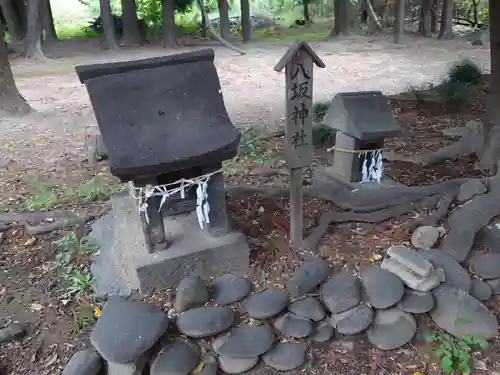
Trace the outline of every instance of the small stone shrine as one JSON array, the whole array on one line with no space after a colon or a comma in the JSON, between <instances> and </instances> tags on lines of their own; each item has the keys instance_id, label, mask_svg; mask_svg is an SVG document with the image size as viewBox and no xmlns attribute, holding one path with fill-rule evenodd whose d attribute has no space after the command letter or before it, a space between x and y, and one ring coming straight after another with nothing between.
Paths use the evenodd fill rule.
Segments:
<instances>
[{"instance_id":1,"label":"small stone shrine","mask_svg":"<svg viewBox=\"0 0 500 375\"><path fill-rule=\"evenodd\" d=\"M206 50L141 60L75 67L80 81L85 83L109 157L111 173L130 185L130 191L111 197L112 211L94 223L92 234L100 244L100 255L92 267L97 295L128 294L134 289L143 293L175 286L185 276L215 277L228 272L246 272L249 264L249 248L244 235L232 229L226 206L222 162L236 156L240 135L231 122L226 110L214 61L214 50Z\"/></svg>"},{"instance_id":2,"label":"small stone shrine","mask_svg":"<svg viewBox=\"0 0 500 375\"><path fill-rule=\"evenodd\" d=\"M368 91L364 92L352 92L338 93L332 100L324 121L325 125L336 129L336 140L334 149L334 162L328 173L350 183L380 183L383 176L383 157L384 139L398 135L401 130L400 126L393 116L386 97L380 91Z\"/></svg>"}]
</instances>

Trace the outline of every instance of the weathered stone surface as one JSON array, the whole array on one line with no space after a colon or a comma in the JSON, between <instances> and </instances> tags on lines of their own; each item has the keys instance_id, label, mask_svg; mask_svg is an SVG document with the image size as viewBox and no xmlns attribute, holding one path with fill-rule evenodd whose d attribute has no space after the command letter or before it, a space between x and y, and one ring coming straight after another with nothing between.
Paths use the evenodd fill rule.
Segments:
<instances>
[{"instance_id":1,"label":"weathered stone surface","mask_svg":"<svg viewBox=\"0 0 500 375\"><path fill-rule=\"evenodd\" d=\"M335 274L321 286L321 300L330 312L335 313L339 313L353 308L361 302L361 283L358 277L346 272Z\"/></svg>"},{"instance_id":2,"label":"weathered stone surface","mask_svg":"<svg viewBox=\"0 0 500 375\"><path fill-rule=\"evenodd\" d=\"M231 359L220 356L218 357L219 365L220 369L224 372L230 374L236 374L245 372L251 369L257 365L259 361L259 357L253 358L247 358Z\"/></svg>"},{"instance_id":3,"label":"weathered stone surface","mask_svg":"<svg viewBox=\"0 0 500 375\"><path fill-rule=\"evenodd\" d=\"M275 336L271 327L267 325L255 326L246 325L232 329L228 334L218 338L213 343L213 348L216 353L226 358L254 358L267 352L272 346L275 340Z\"/></svg>"},{"instance_id":4,"label":"weathered stone surface","mask_svg":"<svg viewBox=\"0 0 500 375\"><path fill-rule=\"evenodd\" d=\"M217 359L214 355L210 354L207 354L203 360L203 364L201 370L196 374L199 375L216 375L218 370L218 366Z\"/></svg>"},{"instance_id":5,"label":"weathered stone surface","mask_svg":"<svg viewBox=\"0 0 500 375\"><path fill-rule=\"evenodd\" d=\"M463 203L468 201L474 197L474 196L483 194L487 192L487 188L481 180L477 179L469 179L463 183L460 187L457 199L458 202Z\"/></svg>"},{"instance_id":6,"label":"weathered stone surface","mask_svg":"<svg viewBox=\"0 0 500 375\"><path fill-rule=\"evenodd\" d=\"M25 336L26 332L25 331L21 325L15 323L11 323L6 327L2 329L0 329L0 344L6 342L8 342L16 340L21 338Z\"/></svg>"},{"instance_id":7,"label":"weathered stone surface","mask_svg":"<svg viewBox=\"0 0 500 375\"><path fill-rule=\"evenodd\" d=\"M154 360L151 366L150 375L186 375L192 372L199 365L200 353L198 347L187 341L176 339L178 340L173 340L167 343Z\"/></svg>"},{"instance_id":8,"label":"weathered stone surface","mask_svg":"<svg viewBox=\"0 0 500 375\"><path fill-rule=\"evenodd\" d=\"M454 288L441 285L433 291L435 299L435 307L430 313L431 318L440 328L457 337L467 334L473 334L487 340L496 336L498 332L498 323L495 316L479 301L465 292Z\"/></svg>"},{"instance_id":9,"label":"weathered stone surface","mask_svg":"<svg viewBox=\"0 0 500 375\"><path fill-rule=\"evenodd\" d=\"M286 285L287 290L292 296L297 297L311 292L331 274L331 270L327 262L319 258L313 258L301 264L288 281Z\"/></svg>"},{"instance_id":10,"label":"weathered stone surface","mask_svg":"<svg viewBox=\"0 0 500 375\"><path fill-rule=\"evenodd\" d=\"M316 298L312 297L306 297L306 298L293 302L289 307L289 311L299 316L307 318L317 322L323 320L325 317L325 310L321 304Z\"/></svg>"},{"instance_id":11,"label":"weathered stone surface","mask_svg":"<svg viewBox=\"0 0 500 375\"><path fill-rule=\"evenodd\" d=\"M430 275L434 268L430 262L420 253L412 249L405 246L391 246L387 251L387 255L397 261L416 274L422 277L426 277ZM420 229L426 227L420 227L414 233L414 234ZM434 229L436 228L430 227Z\"/></svg>"},{"instance_id":12,"label":"weathered stone surface","mask_svg":"<svg viewBox=\"0 0 500 375\"><path fill-rule=\"evenodd\" d=\"M473 279L471 285L470 294L475 298L479 300L480 301L486 301L490 299L492 295L492 289L490 285L486 282L482 281L483 280Z\"/></svg>"},{"instance_id":13,"label":"weathered stone surface","mask_svg":"<svg viewBox=\"0 0 500 375\"><path fill-rule=\"evenodd\" d=\"M143 360L135 360L137 361L128 362L123 364L121 363L117 363L109 361L106 362L106 375L142 375L145 365L147 361Z\"/></svg>"},{"instance_id":14,"label":"weathered stone surface","mask_svg":"<svg viewBox=\"0 0 500 375\"><path fill-rule=\"evenodd\" d=\"M243 308L247 311L250 316L256 319L266 319L278 315L285 308L288 303L288 295L280 290L274 289L268 289L251 296L242 303Z\"/></svg>"},{"instance_id":15,"label":"weathered stone surface","mask_svg":"<svg viewBox=\"0 0 500 375\"><path fill-rule=\"evenodd\" d=\"M477 233L476 238L477 241L482 243L493 251L500 252L500 224L496 224L492 225L488 225L483 228Z\"/></svg>"},{"instance_id":16,"label":"weathered stone surface","mask_svg":"<svg viewBox=\"0 0 500 375\"><path fill-rule=\"evenodd\" d=\"M296 368L302 365L305 360L306 354L306 349L304 343L280 342L270 351L263 356L263 361L269 366L279 371L288 371Z\"/></svg>"},{"instance_id":17,"label":"weathered stone surface","mask_svg":"<svg viewBox=\"0 0 500 375\"><path fill-rule=\"evenodd\" d=\"M211 298L219 305L228 305L242 300L251 293L251 282L245 278L232 274L226 274L215 279L211 282L210 286Z\"/></svg>"},{"instance_id":18,"label":"weathered stone surface","mask_svg":"<svg viewBox=\"0 0 500 375\"><path fill-rule=\"evenodd\" d=\"M470 263L471 271L478 275L484 279L494 279L500 277L500 252L487 252L480 254L476 254L471 258Z\"/></svg>"},{"instance_id":19,"label":"weathered stone surface","mask_svg":"<svg viewBox=\"0 0 500 375\"><path fill-rule=\"evenodd\" d=\"M492 291L492 295L499 295L500 293L500 278L496 279L486 280L487 283L490 287Z\"/></svg>"},{"instance_id":20,"label":"weathered stone surface","mask_svg":"<svg viewBox=\"0 0 500 375\"><path fill-rule=\"evenodd\" d=\"M434 247L439 239L440 235L439 229L431 226L423 226L417 228L413 233L411 238L411 242L412 246L418 249L422 249L426 250Z\"/></svg>"},{"instance_id":21,"label":"weathered stone surface","mask_svg":"<svg viewBox=\"0 0 500 375\"><path fill-rule=\"evenodd\" d=\"M429 276L423 277L417 274L393 258L387 258L382 261L380 267L399 277L405 285L412 289L423 292L429 291L438 286L445 278L443 270L432 270Z\"/></svg>"},{"instance_id":22,"label":"weathered stone surface","mask_svg":"<svg viewBox=\"0 0 500 375\"><path fill-rule=\"evenodd\" d=\"M103 366L103 361L99 354L95 351L90 349L79 351L74 354L66 365L61 375L97 375L100 371Z\"/></svg>"},{"instance_id":23,"label":"weathered stone surface","mask_svg":"<svg viewBox=\"0 0 500 375\"><path fill-rule=\"evenodd\" d=\"M333 314L330 318L330 324L335 328L342 334L347 335L352 335L360 333L364 331L369 327L373 320L374 314L373 310L369 305L361 304L351 309L338 314Z\"/></svg>"},{"instance_id":24,"label":"weathered stone surface","mask_svg":"<svg viewBox=\"0 0 500 375\"><path fill-rule=\"evenodd\" d=\"M331 325L328 321L322 321L317 324L314 328L312 333L310 337L311 340L320 343L328 341L332 339L334 335L334 331L332 326Z\"/></svg>"},{"instance_id":25,"label":"weathered stone surface","mask_svg":"<svg viewBox=\"0 0 500 375\"><path fill-rule=\"evenodd\" d=\"M306 318L300 317L292 313L288 313L282 316L275 320L274 326L277 330L281 332L283 336L291 337L300 338L306 337L312 333L313 329L313 324L311 320Z\"/></svg>"},{"instance_id":26,"label":"weathered stone surface","mask_svg":"<svg viewBox=\"0 0 500 375\"><path fill-rule=\"evenodd\" d=\"M398 303L402 299L404 292L404 284L396 275L375 265L369 265L361 268L361 272L363 284L367 299L371 306L377 309L383 309L391 307Z\"/></svg>"},{"instance_id":27,"label":"weathered stone surface","mask_svg":"<svg viewBox=\"0 0 500 375\"><path fill-rule=\"evenodd\" d=\"M183 279L178 286L174 304L174 309L179 312L182 312L190 308L201 305L205 304L208 300L209 296L207 287L204 281L198 276L191 276Z\"/></svg>"},{"instance_id":28,"label":"weathered stone surface","mask_svg":"<svg viewBox=\"0 0 500 375\"><path fill-rule=\"evenodd\" d=\"M445 273L445 280L442 285L450 286L467 292L470 290L471 281L468 272L451 256L439 250L430 250L422 252L433 265L436 269L439 268L443 269Z\"/></svg>"},{"instance_id":29,"label":"weathered stone surface","mask_svg":"<svg viewBox=\"0 0 500 375\"><path fill-rule=\"evenodd\" d=\"M398 348L408 343L415 335L417 327L415 320L411 314L402 311L397 308L393 308L386 310L376 310L375 317L370 327L367 331L368 340L377 348L383 350L390 350Z\"/></svg>"},{"instance_id":30,"label":"weathered stone surface","mask_svg":"<svg viewBox=\"0 0 500 375\"><path fill-rule=\"evenodd\" d=\"M196 338L212 336L225 331L230 328L234 321L234 312L228 308L220 306L207 306L186 311L179 316L176 323L178 328L181 333L187 336Z\"/></svg>"},{"instance_id":31,"label":"weathered stone surface","mask_svg":"<svg viewBox=\"0 0 500 375\"><path fill-rule=\"evenodd\" d=\"M418 314L421 313L426 313L430 311L434 306L434 298L431 292L421 292L410 289L406 289L403 298L399 304L398 303L398 308L405 312Z\"/></svg>"},{"instance_id":32,"label":"weathered stone surface","mask_svg":"<svg viewBox=\"0 0 500 375\"><path fill-rule=\"evenodd\" d=\"M153 306L140 302L119 297L112 297L106 303L97 322L92 331L90 339L92 344L104 359L118 364L130 362L135 360L143 353L154 345L167 329L169 320L164 312Z\"/></svg>"}]
</instances>

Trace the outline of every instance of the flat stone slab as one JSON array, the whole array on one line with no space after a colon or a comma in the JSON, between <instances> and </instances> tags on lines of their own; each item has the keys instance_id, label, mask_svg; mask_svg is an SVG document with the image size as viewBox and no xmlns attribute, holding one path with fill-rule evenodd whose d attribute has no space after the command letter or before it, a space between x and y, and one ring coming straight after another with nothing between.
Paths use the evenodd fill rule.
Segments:
<instances>
[{"instance_id":1,"label":"flat stone slab","mask_svg":"<svg viewBox=\"0 0 500 375\"><path fill-rule=\"evenodd\" d=\"M426 250L435 247L435 246L439 239L440 235L439 229L431 226L423 226L417 228L413 233L411 238L411 242L412 246L418 249L422 249Z\"/></svg>"},{"instance_id":2,"label":"flat stone slab","mask_svg":"<svg viewBox=\"0 0 500 375\"><path fill-rule=\"evenodd\" d=\"M435 268L440 268L444 270L445 274L445 280L442 285L450 286L467 292L470 290L471 280L467 271L450 255L439 250L422 251L422 254L426 256Z\"/></svg>"},{"instance_id":3,"label":"flat stone slab","mask_svg":"<svg viewBox=\"0 0 500 375\"><path fill-rule=\"evenodd\" d=\"M124 363L135 361L142 354L154 345L167 329L169 320L165 313L153 306L140 302L132 300L128 300L121 297L112 297L106 303L97 322L92 331L90 339L92 344L103 358L109 361L117 363Z\"/></svg>"},{"instance_id":4,"label":"flat stone slab","mask_svg":"<svg viewBox=\"0 0 500 375\"><path fill-rule=\"evenodd\" d=\"M306 297L306 298L296 301L290 305L288 309L293 313L298 316L310 319L317 322L322 320L326 317L325 311L323 307L320 302L316 298L312 297Z\"/></svg>"},{"instance_id":5,"label":"flat stone slab","mask_svg":"<svg viewBox=\"0 0 500 375\"><path fill-rule=\"evenodd\" d=\"M282 316L275 320L274 326L282 335L286 337L303 338L308 336L312 333L313 329L313 324L311 320L306 318L300 317L292 313L288 313Z\"/></svg>"},{"instance_id":6,"label":"flat stone slab","mask_svg":"<svg viewBox=\"0 0 500 375\"><path fill-rule=\"evenodd\" d=\"M219 365L220 369L224 372L228 374L237 374L245 372L251 369L257 365L259 361L259 357L253 358L246 358L232 359L220 356L218 357Z\"/></svg>"},{"instance_id":7,"label":"flat stone slab","mask_svg":"<svg viewBox=\"0 0 500 375\"><path fill-rule=\"evenodd\" d=\"M98 375L102 368L104 364L102 359L100 355L95 351L90 349L84 349L86 350L79 351L74 354L66 365L61 375Z\"/></svg>"},{"instance_id":8,"label":"flat stone slab","mask_svg":"<svg viewBox=\"0 0 500 375\"><path fill-rule=\"evenodd\" d=\"M249 280L240 276L232 274L225 274L213 280L210 285L210 296L217 305L227 305L241 301L250 294L252 287Z\"/></svg>"},{"instance_id":9,"label":"flat stone slab","mask_svg":"<svg viewBox=\"0 0 500 375\"><path fill-rule=\"evenodd\" d=\"M297 270L296 269L286 284L286 289L292 296L297 297L311 292L331 274L331 270L327 262L319 258L313 258L303 262Z\"/></svg>"},{"instance_id":10,"label":"flat stone slab","mask_svg":"<svg viewBox=\"0 0 500 375\"><path fill-rule=\"evenodd\" d=\"M421 292L406 288L403 298L397 307L405 312L417 314L426 313L431 311L434 306L434 298L431 292Z\"/></svg>"},{"instance_id":11,"label":"flat stone slab","mask_svg":"<svg viewBox=\"0 0 500 375\"><path fill-rule=\"evenodd\" d=\"M432 270L428 276L424 277L417 274L395 259L393 258L386 258L381 263L380 267L392 273L402 280L406 286L412 289L423 292L427 292L438 286L445 278L444 271L440 269Z\"/></svg>"},{"instance_id":12,"label":"flat stone slab","mask_svg":"<svg viewBox=\"0 0 500 375\"><path fill-rule=\"evenodd\" d=\"M411 341L415 334L417 329L417 326L415 320L411 314L402 311L397 308L393 308L386 310L377 310L373 321L370 327L367 331L367 336L370 343L380 350L391 350L401 347Z\"/></svg>"},{"instance_id":13,"label":"flat stone slab","mask_svg":"<svg viewBox=\"0 0 500 375\"><path fill-rule=\"evenodd\" d=\"M364 303L351 309L338 314L332 314L330 318L330 324L340 333L346 335L354 335L365 331L369 327L373 320L374 316L374 312L372 308Z\"/></svg>"},{"instance_id":14,"label":"flat stone slab","mask_svg":"<svg viewBox=\"0 0 500 375\"><path fill-rule=\"evenodd\" d=\"M436 303L435 307L430 313L431 318L438 326L452 335L458 337L465 335L477 335L486 340L494 338L498 332L498 323L496 317L489 311L485 305L473 297L462 291L448 286L440 286L433 291Z\"/></svg>"},{"instance_id":15,"label":"flat stone slab","mask_svg":"<svg viewBox=\"0 0 500 375\"><path fill-rule=\"evenodd\" d=\"M274 348L263 356L263 360L265 364L279 371L288 371L296 368L300 366L304 363L306 356L306 348L304 343L279 342Z\"/></svg>"},{"instance_id":16,"label":"flat stone slab","mask_svg":"<svg viewBox=\"0 0 500 375\"><path fill-rule=\"evenodd\" d=\"M186 375L190 373L198 366L200 358L200 353L198 347L188 341L178 340L173 340L164 347L152 363L150 373L152 375Z\"/></svg>"},{"instance_id":17,"label":"flat stone slab","mask_svg":"<svg viewBox=\"0 0 500 375\"><path fill-rule=\"evenodd\" d=\"M189 337L199 338L212 336L228 330L234 322L234 313L231 309L221 306L208 306L189 310L180 314L176 322L178 328L181 333Z\"/></svg>"},{"instance_id":18,"label":"flat stone slab","mask_svg":"<svg viewBox=\"0 0 500 375\"><path fill-rule=\"evenodd\" d=\"M250 316L256 319L266 319L277 315L282 312L289 302L287 294L277 289L268 289L255 294L246 299L242 304L243 309L247 311Z\"/></svg>"},{"instance_id":19,"label":"flat stone slab","mask_svg":"<svg viewBox=\"0 0 500 375\"><path fill-rule=\"evenodd\" d=\"M178 286L174 304L174 309L179 312L182 312L192 307L203 305L208 301L209 296L207 287L204 281L198 276L193 276L191 277L187 277L182 280Z\"/></svg>"},{"instance_id":20,"label":"flat stone slab","mask_svg":"<svg viewBox=\"0 0 500 375\"><path fill-rule=\"evenodd\" d=\"M328 341L332 339L334 335L334 330L330 323L326 320L326 321L319 322L314 328L314 329L310 337L311 340L317 342L322 343Z\"/></svg>"},{"instance_id":21,"label":"flat stone slab","mask_svg":"<svg viewBox=\"0 0 500 375\"><path fill-rule=\"evenodd\" d=\"M361 267L361 272L363 285L368 302L373 308L380 309L385 309L396 305L402 298L404 294L404 284L396 275L375 265L369 265Z\"/></svg>"},{"instance_id":22,"label":"flat stone slab","mask_svg":"<svg viewBox=\"0 0 500 375\"><path fill-rule=\"evenodd\" d=\"M387 251L387 255L405 266L416 274L422 277L427 277L434 269L431 263L420 253L416 251L405 246L391 246Z\"/></svg>"},{"instance_id":23,"label":"flat stone slab","mask_svg":"<svg viewBox=\"0 0 500 375\"><path fill-rule=\"evenodd\" d=\"M500 278L500 252L487 252L480 254L476 254L472 257L470 261L470 265L471 271L479 276L484 279L491 279Z\"/></svg>"},{"instance_id":24,"label":"flat stone slab","mask_svg":"<svg viewBox=\"0 0 500 375\"><path fill-rule=\"evenodd\" d=\"M263 325L259 326L243 326L232 329L228 334L218 338L213 343L213 348L216 353L226 358L255 358L267 352L272 346L274 344L275 338L272 328L267 325Z\"/></svg>"},{"instance_id":25,"label":"flat stone slab","mask_svg":"<svg viewBox=\"0 0 500 375\"><path fill-rule=\"evenodd\" d=\"M492 289L490 285L486 282L481 280L475 279L473 279L471 285L470 293L472 296L480 301L486 301L490 299L492 295Z\"/></svg>"},{"instance_id":26,"label":"flat stone slab","mask_svg":"<svg viewBox=\"0 0 500 375\"><path fill-rule=\"evenodd\" d=\"M335 274L326 281L321 287L321 300L330 312L334 313L339 313L351 309L360 303L362 295L361 290L361 283L359 278L349 273L348 272Z\"/></svg>"}]
</instances>

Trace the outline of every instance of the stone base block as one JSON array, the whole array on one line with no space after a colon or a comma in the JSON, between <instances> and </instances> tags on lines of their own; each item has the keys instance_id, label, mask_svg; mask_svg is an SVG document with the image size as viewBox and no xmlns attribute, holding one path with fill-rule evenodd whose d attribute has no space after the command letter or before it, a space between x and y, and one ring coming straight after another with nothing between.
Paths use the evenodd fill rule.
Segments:
<instances>
[{"instance_id":1,"label":"stone base block","mask_svg":"<svg viewBox=\"0 0 500 375\"><path fill-rule=\"evenodd\" d=\"M245 235L234 230L220 237L214 237L202 230L194 219L195 213L182 216L165 228L167 238L172 236L171 230L174 229L176 241L168 248L148 253L144 250L143 234L137 213L137 220L133 220L135 213L122 209L132 203L130 197L122 195L112 199L113 209L94 223L91 235L100 244L100 254L92 265L91 270L94 280L94 290L98 296L121 295L125 296L136 290L143 293L170 288L176 288L181 279L187 276L199 276L205 280L227 273L247 273L249 268L249 248Z\"/></svg>"},{"instance_id":2,"label":"stone base block","mask_svg":"<svg viewBox=\"0 0 500 375\"><path fill-rule=\"evenodd\" d=\"M333 181L344 184L348 189L352 190L362 188L376 188L402 185L388 176L384 175L380 183L369 183L351 182L346 180L344 176L338 174L333 167L317 167L313 172L313 184L325 185Z\"/></svg>"}]
</instances>

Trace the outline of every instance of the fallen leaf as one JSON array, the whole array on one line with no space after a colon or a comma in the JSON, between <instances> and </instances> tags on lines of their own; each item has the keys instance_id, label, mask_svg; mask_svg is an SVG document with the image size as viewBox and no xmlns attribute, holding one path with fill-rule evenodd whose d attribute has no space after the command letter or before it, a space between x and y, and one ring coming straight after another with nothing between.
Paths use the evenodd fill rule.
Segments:
<instances>
[{"instance_id":1,"label":"fallen leaf","mask_svg":"<svg viewBox=\"0 0 500 375\"><path fill-rule=\"evenodd\" d=\"M425 375L425 373L423 372L417 371L419 372L415 372L411 375Z\"/></svg>"},{"instance_id":2,"label":"fallen leaf","mask_svg":"<svg viewBox=\"0 0 500 375\"><path fill-rule=\"evenodd\" d=\"M36 242L37 241L36 237L32 237L26 241L23 245L26 247L30 247L33 246Z\"/></svg>"},{"instance_id":3,"label":"fallen leaf","mask_svg":"<svg viewBox=\"0 0 500 375\"><path fill-rule=\"evenodd\" d=\"M46 368L50 367L55 364L58 360L58 356L57 353L54 353L49 359L45 361L44 365Z\"/></svg>"},{"instance_id":4,"label":"fallen leaf","mask_svg":"<svg viewBox=\"0 0 500 375\"><path fill-rule=\"evenodd\" d=\"M200 362L198 366L191 372L195 374L200 373L203 368L204 368L205 364L203 361L201 362Z\"/></svg>"},{"instance_id":5,"label":"fallen leaf","mask_svg":"<svg viewBox=\"0 0 500 375\"><path fill-rule=\"evenodd\" d=\"M30 305L30 308L34 311L40 311L44 309L44 306L40 304L36 303L34 303Z\"/></svg>"}]
</instances>

